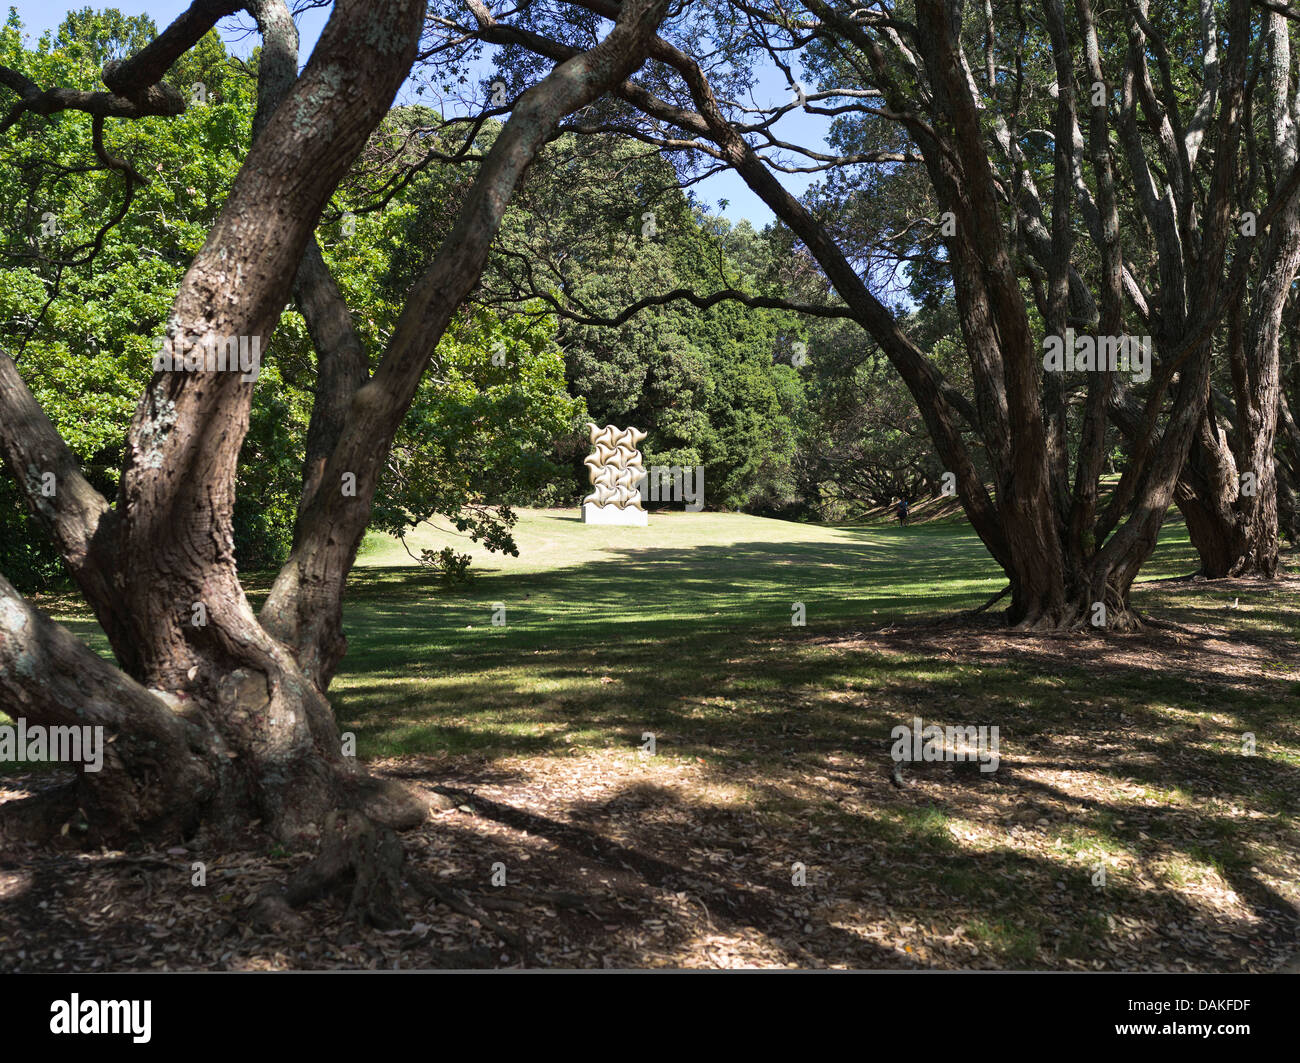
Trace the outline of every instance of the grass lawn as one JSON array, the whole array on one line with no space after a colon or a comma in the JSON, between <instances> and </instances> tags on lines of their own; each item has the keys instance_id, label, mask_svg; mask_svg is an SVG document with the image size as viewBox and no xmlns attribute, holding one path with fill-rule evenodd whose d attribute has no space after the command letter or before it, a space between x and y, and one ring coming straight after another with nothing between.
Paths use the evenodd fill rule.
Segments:
<instances>
[{"instance_id":1,"label":"grass lawn","mask_svg":"<svg viewBox=\"0 0 1300 1063\"><path fill-rule=\"evenodd\" d=\"M523 511L517 530L519 558L492 556L457 534L422 528L407 540L414 553L448 544L474 555L472 584L446 589L395 540L368 538L351 582L345 621L351 648L330 693L341 723L377 771L405 780L445 806L407 840L413 861L528 935L527 963L539 966L797 966L1273 970L1294 953L1300 858L1295 816L1300 797L1300 580L1272 585L1175 581L1196 567L1183 527L1170 523L1134 597L1141 609L1167 623L1132 636L1008 637L995 616L944 620L987 601L1005 582L970 529L955 523L818 527L731 514L654 514L648 528L584 527L573 511ZM919 715L931 723L998 726L1002 764L993 774L958 772L951 763L907 765L902 786L890 779L890 729ZM325 930L300 962L254 936L220 960L230 968L388 964L391 941ZM439 908L418 925L463 956L503 947L485 922ZM101 649L97 628L62 599L45 605ZM223 947L195 945L191 966L210 966ZM507 886L489 885L494 866L504 866ZM248 581L259 601L266 578ZM799 602L807 623L791 624Z\"/></svg>"},{"instance_id":2,"label":"grass lawn","mask_svg":"<svg viewBox=\"0 0 1300 1063\"><path fill-rule=\"evenodd\" d=\"M334 692L340 717L357 724L362 750L371 754L456 751L535 752L583 743L603 744L673 718L680 698L699 694L727 672L726 660L740 643L757 636L794 641L856 623L955 610L982 601L1000 589L999 572L974 534L951 526L827 528L732 514L657 514L648 528L584 526L572 511L531 511L520 515L518 558L488 554L457 534L424 530L407 540L414 553L448 544L475 556L471 587L445 590L431 572L415 569L400 543L376 536L366 541L349 598L349 677L340 677ZM738 681L742 690L759 691L785 685L789 663L779 659ZM805 627L793 627L795 603L803 604ZM505 606L505 625L491 624L497 603ZM427 712L431 699L451 712Z\"/></svg>"},{"instance_id":3,"label":"grass lawn","mask_svg":"<svg viewBox=\"0 0 1300 1063\"><path fill-rule=\"evenodd\" d=\"M472 585L448 590L397 541L381 535L367 538L354 574L348 605L349 657L331 692L341 720L356 726L362 755L478 750L490 753L535 752L589 742L602 745L674 715L679 699L699 694L728 673L727 660L739 643L766 637L785 649L730 684L738 693L787 690L817 680L816 674L799 674L794 658L810 636L976 607L1001 589L1006 581L975 535L963 524L831 528L732 514L656 514L648 528L584 526L573 511L523 511L517 528L520 557L493 555L458 534L423 527L407 539L412 553L449 545L474 556ZM1170 577L1194 569L1194 556L1181 524L1172 526L1143 579ZM804 627L792 625L796 603L804 605ZM498 605L504 606L504 626L491 623Z\"/></svg>"}]
</instances>

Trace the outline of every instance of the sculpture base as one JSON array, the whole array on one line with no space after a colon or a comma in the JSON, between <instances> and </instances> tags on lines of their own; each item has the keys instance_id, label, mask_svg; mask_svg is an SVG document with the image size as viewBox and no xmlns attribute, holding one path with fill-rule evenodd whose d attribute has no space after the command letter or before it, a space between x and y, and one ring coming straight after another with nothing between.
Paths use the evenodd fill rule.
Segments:
<instances>
[{"instance_id":1,"label":"sculpture base","mask_svg":"<svg viewBox=\"0 0 1300 1063\"><path fill-rule=\"evenodd\" d=\"M584 524L648 526L648 515L645 510L633 507L624 508L612 505L600 505L593 503L584 503L582 507L582 520Z\"/></svg>"}]
</instances>

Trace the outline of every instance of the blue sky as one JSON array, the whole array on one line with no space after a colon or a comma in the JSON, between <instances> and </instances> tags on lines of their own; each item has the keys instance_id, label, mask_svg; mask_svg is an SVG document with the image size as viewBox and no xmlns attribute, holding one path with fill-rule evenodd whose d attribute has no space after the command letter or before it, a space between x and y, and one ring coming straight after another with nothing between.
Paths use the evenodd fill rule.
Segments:
<instances>
[{"instance_id":1,"label":"blue sky","mask_svg":"<svg viewBox=\"0 0 1300 1063\"><path fill-rule=\"evenodd\" d=\"M161 30L189 6L188 0L102 0L83 0L75 4L64 4L47 0L10 0L10 5L15 6L26 29L34 42L44 32L55 29L71 9L115 7L128 15L148 14ZM758 228L773 220L771 212L733 172L725 171L707 179L693 187L714 213L722 213L734 222L746 217ZM785 116L774 128L776 135L785 140L822 148L828 119L795 111ZM757 70L758 82L754 98L764 105L789 100L790 94L783 73L772 67ZM328 10L307 11L298 17L301 45L300 63L305 62L328 17ZM249 22L248 15L222 20L218 27L233 52L245 55L256 43L256 37L241 39L240 21ZM799 195L811 182L813 176L781 174L782 184L792 192ZM726 210L719 210L718 200L729 200Z\"/></svg>"}]
</instances>

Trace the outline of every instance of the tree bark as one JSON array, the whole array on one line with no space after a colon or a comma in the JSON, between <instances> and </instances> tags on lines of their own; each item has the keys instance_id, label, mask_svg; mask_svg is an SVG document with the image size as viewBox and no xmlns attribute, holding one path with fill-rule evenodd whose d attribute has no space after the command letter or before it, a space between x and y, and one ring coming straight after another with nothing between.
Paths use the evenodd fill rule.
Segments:
<instances>
[{"instance_id":1,"label":"tree bark","mask_svg":"<svg viewBox=\"0 0 1300 1063\"><path fill-rule=\"evenodd\" d=\"M257 0L251 7L265 35L253 143L218 220L183 280L167 322L168 336L189 346L234 337L258 337L264 351L293 283L321 362L295 547L259 621L237 577L232 532L236 464L249 421L253 384L234 371L156 371L130 425L119 499L113 508L91 488L8 358L0 357L0 452L102 622L121 670L114 668L25 602L0 578L0 698L31 723L102 725L113 738L109 763L45 805L6 809L0 840L22 831L48 834L71 808L85 814L80 832L96 842L184 836L200 828L220 837L259 819L267 833L294 845L325 841L318 864L295 883L296 898L348 878L355 912L383 926L395 920L394 828L410 827L425 813L405 792L375 784L344 751L325 691L344 649L341 628L343 587L365 527L380 466L439 338L478 277L511 192L565 114L594 100L640 65L668 0L627 0L605 40L559 66L515 103L449 238L411 295L379 370L368 382L361 343L312 235L322 208L391 103L415 56L425 8L421 0L340 0L301 76L296 73L296 32L282 0ZM126 93L166 69L157 43L106 73ZM171 57L225 6L201 0L164 35ZM341 469L358 474L355 495L337 489ZM59 490L50 497L41 490L45 471L54 473Z\"/></svg>"},{"instance_id":2,"label":"tree bark","mask_svg":"<svg viewBox=\"0 0 1300 1063\"><path fill-rule=\"evenodd\" d=\"M70 668L94 676L105 697L123 701L119 715L104 717L116 738L112 769L78 780L101 812L89 828L97 838L191 829L201 822L218 834L259 818L272 835L297 844L312 840L330 808L363 798L354 760L345 757L329 704L291 655L259 626L240 585L234 559L232 525L236 463L248 422L253 385L234 372L156 371L130 427L118 506L109 511L48 439L48 422L34 415L11 363L0 365L0 402L26 416L5 420L0 432L8 465L54 463L63 485L52 508L30 487L25 494L39 515L43 506L64 555L103 626L124 674L105 679L103 662ZM340 0L305 70L257 135L217 222L184 278L167 322L168 335L186 345L256 336L264 349L287 297L290 279L322 207L383 114L412 63L424 7L418 0ZM12 702L40 719L78 710L81 693L50 678L68 666L75 646L65 631L15 607L0 617L5 645L31 665L6 671ZM186 722L187 755L137 738L166 730L162 721ZM31 657L22 639L38 631L44 656Z\"/></svg>"},{"instance_id":3,"label":"tree bark","mask_svg":"<svg viewBox=\"0 0 1300 1063\"><path fill-rule=\"evenodd\" d=\"M961 49L960 6L919 0L907 47L894 29L855 19L825 0L804 0L814 18L799 32L833 31L835 43L884 100L883 110L916 143L940 207L956 220L944 233L975 390L973 405L955 394L886 308L875 299L828 231L785 191L753 146L724 115L699 65L675 46L656 39L650 54L680 74L695 106L694 112L627 81L617 93L647 115L713 145L708 154L729 164L808 248L834 288L897 369L911 391L974 527L1012 583L1008 620L1024 628L1059 629L1097 624L1097 604L1106 606L1101 625L1122 630L1139 623L1128 604L1132 580L1154 546L1208 390L1212 333L1225 305L1225 269L1234 161L1241 130L1250 7L1242 0L1231 3L1227 76L1220 77L1213 9L1202 10L1207 42L1202 91L1186 128L1162 105L1148 73L1145 2L1130 11L1120 132L1142 212L1151 229L1161 286L1158 312L1121 256L1106 106L1091 108L1088 140L1098 199L1083 179L1070 81L1076 66L1060 2L1046 0L1058 77L1057 164L1052 232L1046 231L1034 194L1021 199L1035 253L1043 256L1053 295L1044 317L1063 325L1063 307L1093 304L1082 277L1069 261L1070 183L1095 234L1103 265L1101 324L1122 332L1121 291L1137 304L1167 356L1168 372L1155 382L1136 424L1134 452L1112 502L1094 519L1111 389L1106 379L1091 382L1073 490L1069 484L1059 423L1050 429L1044 410L1039 355L1006 234L1005 189L1014 184L993 174L975 83ZM556 58L566 47L530 31L500 26L473 2L481 39L514 44ZM1077 0L1089 80L1100 80L1101 52L1089 3ZM1169 188L1159 192L1137 116L1139 105L1152 115ZM993 498L977 476L963 430L977 432L991 470ZM1193 179L1195 162L1207 135L1214 144L1212 176ZM1018 148L996 119L994 137L1013 158ZM608 0L574 0L581 9L604 13ZM1163 40L1149 46L1167 57Z\"/></svg>"},{"instance_id":4,"label":"tree bark","mask_svg":"<svg viewBox=\"0 0 1300 1063\"><path fill-rule=\"evenodd\" d=\"M1277 575L1279 548L1279 492L1275 456L1280 398L1280 355L1282 315L1300 264L1300 202L1293 190L1265 242L1249 307L1238 305L1232 312L1227 344L1232 383L1232 403L1219 411L1213 397L1208 401L1178 493L1178 501L1206 578L1251 577L1270 579ZM1298 161L1290 77L1291 55L1287 18L1272 10L1264 15L1269 49L1267 72L1271 158L1279 176L1290 172Z\"/></svg>"}]
</instances>

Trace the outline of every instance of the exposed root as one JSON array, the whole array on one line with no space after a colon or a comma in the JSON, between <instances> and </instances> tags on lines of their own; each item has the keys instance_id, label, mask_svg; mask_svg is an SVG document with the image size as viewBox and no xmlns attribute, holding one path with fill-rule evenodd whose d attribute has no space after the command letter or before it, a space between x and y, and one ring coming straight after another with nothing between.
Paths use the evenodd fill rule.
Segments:
<instances>
[{"instance_id":1,"label":"exposed root","mask_svg":"<svg viewBox=\"0 0 1300 1063\"><path fill-rule=\"evenodd\" d=\"M332 812L326 819L319 854L313 861L294 875L287 887L285 899L289 906L298 907L318 897L330 894L346 895L348 899L347 917L383 930L405 929L406 921L400 906L401 872L404 854L395 833L387 827L373 822L360 812L352 809Z\"/></svg>"},{"instance_id":2,"label":"exposed root","mask_svg":"<svg viewBox=\"0 0 1300 1063\"><path fill-rule=\"evenodd\" d=\"M958 614L958 618L963 619L972 618L981 614L1012 592L1012 585L1008 584L1004 589L993 596L981 605L972 609Z\"/></svg>"},{"instance_id":3,"label":"exposed root","mask_svg":"<svg viewBox=\"0 0 1300 1063\"><path fill-rule=\"evenodd\" d=\"M414 889L424 896L436 899L453 910L476 920L483 926L496 934L520 953L522 966L527 967L529 963L528 941L526 935L512 931L498 923L458 891L440 885L427 875L413 871L408 876L408 880Z\"/></svg>"},{"instance_id":4,"label":"exposed root","mask_svg":"<svg viewBox=\"0 0 1300 1063\"><path fill-rule=\"evenodd\" d=\"M1019 633L1050 636L1055 635L1064 636L1083 633L1102 634L1126 634L1141 631L1145 625L1142 615L1126 603L1119 603L1109 599L1106 603L1105 624L1093 623L1093 607L1066 608L1059 610L1035 610L1010 626L1012 630Z\"/></svg>"},{"instance_id":5,"label":"exposed root","mask_svg":"<svg viewBox=\"0 0 1300 1063\"><path fill-rule=\"evenodd\" d=\"M413 829L425 821L429 811L428 803L420 799L407 787L393 779L381 779L367 774L356 782L353 797L356 806L368 819L397 831Z\"/></svg>"}]
</instances>

